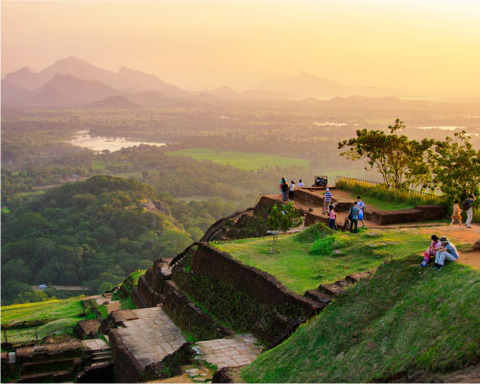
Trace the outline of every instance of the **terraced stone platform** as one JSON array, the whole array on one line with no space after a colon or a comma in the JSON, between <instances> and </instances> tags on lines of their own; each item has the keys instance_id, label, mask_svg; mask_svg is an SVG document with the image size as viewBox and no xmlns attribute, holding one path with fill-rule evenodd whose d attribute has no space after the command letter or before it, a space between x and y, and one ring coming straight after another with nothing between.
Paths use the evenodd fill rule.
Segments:
<instances>
[{"instance_id":1,"label":"terraced stone platform","mask_svg":"<svg viewBox=\"0 0 480 384\"><path fill-rule=\"evenodd\" d=\"M191 360L189 356L191 354L189 344L184 337L181 331L160 307L150 307L131 311L135 316L126 317L115 329L110 329L110 339L114 353L115 375L116 381L125 382L135 382L158 378L164 378L175 373L179 365L187 363Z\"/></svg>"},{"instance_id":2,"label":"terraced stone platform","mask_svg":"<svg viewBox=\"0 0 480 384\"><path fill-rule=\"evenodd\" d=\"M138 309L133 311L138 317L138 319L124 322L125 328L116 329L122 338L123 342L132 353L139 363L144 367L162 361L165 357L174 353L182 347L186 342L180 330L159 306L152 308Z\"/></svg>"}]
</instances>

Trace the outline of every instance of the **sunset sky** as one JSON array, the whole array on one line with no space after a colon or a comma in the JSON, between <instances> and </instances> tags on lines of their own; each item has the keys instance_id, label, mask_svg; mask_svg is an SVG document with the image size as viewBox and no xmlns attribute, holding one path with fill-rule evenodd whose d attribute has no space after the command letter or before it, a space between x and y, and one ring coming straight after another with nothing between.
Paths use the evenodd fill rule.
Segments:
<instances>
[{"instance_id":1,"label":"sunset sky","mask_svg":"<svg viewBox=\"0 0 480 384\"><path fill-rule=\"evenodd\" d=\"M97 66L116 71L123 66L155 74L166 81L188 89L213 88L226 85L239 89L252 87L267 76L292 76L303 71L351 85L383 86L427 93L442 90L480 89L480 2L476 0L392 0L240 1L71 1L2 1L2 75L26 66L37 72L61 58L73 56L86 60Z\"/></svg>"}]
</instances>

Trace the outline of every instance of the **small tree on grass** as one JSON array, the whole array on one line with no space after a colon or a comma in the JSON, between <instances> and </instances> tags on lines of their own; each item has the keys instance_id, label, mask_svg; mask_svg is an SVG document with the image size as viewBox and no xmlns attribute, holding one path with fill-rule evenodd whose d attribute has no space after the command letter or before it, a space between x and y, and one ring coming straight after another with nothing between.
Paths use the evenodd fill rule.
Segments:
<instances>
[{"instance_id":1,"label":"small tree on grass","mask_svg":"<svg viewBox=\"0 0 480 384\"><path fill-rule=\"evenodd\" d=\"M276 232L273 234L272 253L277 252L278 236L278 232L280 231L284 233L288 231L291 228L298 226L302 223L302 218L300 212L295 209L291 201L288 205L282 204L280 209L276 203L272 208L269 214L268 219L268 225Z\"/></svg>"}]
</instances>

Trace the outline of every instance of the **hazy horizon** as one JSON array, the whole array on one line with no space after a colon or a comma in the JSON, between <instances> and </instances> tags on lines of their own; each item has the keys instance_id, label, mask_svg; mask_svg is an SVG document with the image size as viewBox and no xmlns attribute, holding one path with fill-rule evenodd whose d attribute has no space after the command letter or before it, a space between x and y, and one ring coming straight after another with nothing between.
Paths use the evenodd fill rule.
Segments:
<instances>
[{"instance_id":1,"label":"hazy horizon","mask_svg":"<svg viewBox=\"0 0 480 384\"><path fill-rule=\"evenodd\" d=\"M2 77L23 67L38 71L65 57L72 56L85 60L96 66L116 72L123 66L148 73L153 73L163 80L186 89L211 89L227 85L240 90L254 87L267 77L291 77L302 71L339 82L345 85L393 88L411 93L429 95L449 92L472 95L480 94L480 6L474 1L425 1L421 3L400 0L381 2L377 0L363 1L344 0L333 2L304 2L166 1L131 2L127 1L34 1L2 1Z\"/></svg>"}]
</instances>

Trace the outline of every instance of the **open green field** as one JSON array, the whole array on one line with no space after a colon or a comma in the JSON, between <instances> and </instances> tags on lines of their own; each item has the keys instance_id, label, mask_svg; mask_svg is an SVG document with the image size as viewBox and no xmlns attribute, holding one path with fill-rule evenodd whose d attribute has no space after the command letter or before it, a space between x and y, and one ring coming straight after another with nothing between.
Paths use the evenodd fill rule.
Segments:
<instances>
[{"instance_id":1,"label":"open green field","mask_svg":"<svg viewBox=\"0 0 480 384\"><path fill-rule=\"evenodd\" d=\"M315 226L297 234L280 236L278 242L279 253L271 253L272 238L267 237L237 240L223 243L217 243L211 244L244 263L270 273L296 293L302 294L308 290L317 288L319 284L337 281L352 273L370 270L378 267L383 261L419 253L429 246L429 239L422 235L416 233L415 228L376 231L360 230L358 234L338 232L331 232L326 228L315 234ZM419 256L418 263L422 262Z\"/></svg>"},{"instance_id":2,"label":"open green field","mask_svg":"<svg viewBox=\"0 0 480 384\"><path fill-rule=\"evenodd\" d=\"M245 382L428 382L477 381L478 377L460 376L455 380L449 379L448 373L474 364L480 360L480 271L458 263L450 263L438 272L430 267L423 269L418 268L418 256L407 256L384 264L370 280L361 281L341 294L319 315L300 327L288 340L263 354L240 373Z\"/></svg>"},{"instance_id":3,"label":"open green field","mask_svg":"<svg viewBox=\"0 0 480 384\"><path fill-rule=\"evenodd\" d=\"M229 165L244 170L257 170L263 168L273 168L278 167L282 168L295 167L301 167L305 168L309 167L310 162L306 160L297 158L272 155L270 154L233 151L216 151L211 149L199 148L195 148L169 152L167 152L167 155L176 156L184 156L191 157L197 160L207 160L224 165Z\"/></svg>"},{"instance_id":4,"label":"open green field","mask_svg":"<svg viewBox=\"0 0 480 384\"><path fill-rule=\"evenodd\" d=\"M63 300L52 300L43 302L20 304L1 307L2 323L2 328L15 327L7 330L8 341L14 343L27 342L35 339L37 334L39 339L48 336L71 334L78 321L86 318L85 310L80 297ZM36 326L27 326L21 327L19 323L24 322L32 322L35 321L45 321L45 324Z\"/></svg>"}]
</instances>

